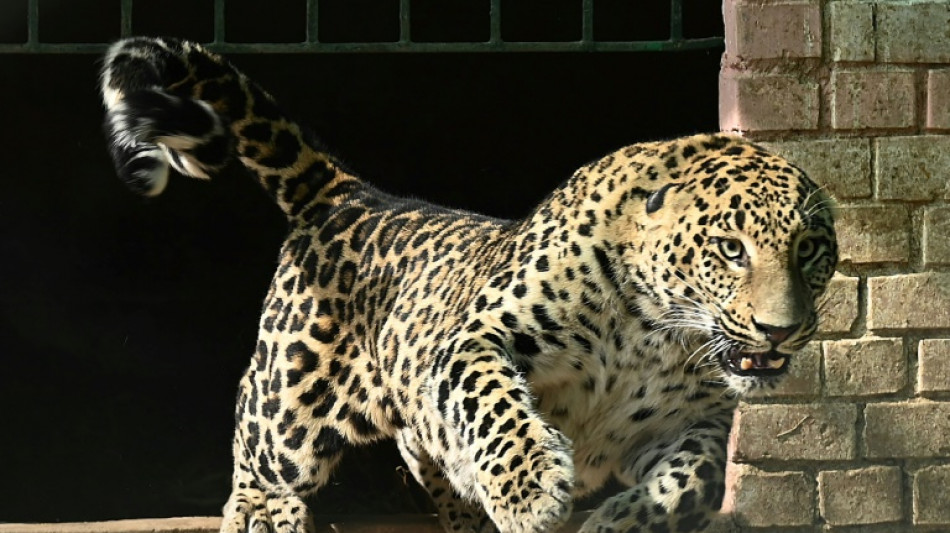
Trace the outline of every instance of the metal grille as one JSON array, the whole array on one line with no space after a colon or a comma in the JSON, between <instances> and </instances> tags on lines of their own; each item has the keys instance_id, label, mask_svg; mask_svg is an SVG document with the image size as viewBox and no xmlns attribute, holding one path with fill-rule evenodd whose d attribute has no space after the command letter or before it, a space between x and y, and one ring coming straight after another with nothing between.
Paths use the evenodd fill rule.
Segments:
<instances>
[{"instance_id":1,"label":"metal grille","mask_svg":"<svg viewBox=\"0 0 950 533\"><path fill-rule=\"evenodd\" d=\"M684 37L684 3L691 0L667 0L669 13L664 13L662 25L668 16L669 30L666 38L630 39L619 40L599 37L595 31L595 0L578 0L578 10L573 10L579 18L579 37L567 40L520 40L507 38L503 29L503 10L520 0L484 0L488 5L488 21L487 39L474 42L429 42L412 37L412 0L395 0L398 4L398 36L381 42L334 42L330 39L321 39L320 0L304 0L306 17L303 40L299 42L236 42L227 35L227 0L211 0L213 4L213 31L207 43L214 50L227 53L261 52L270 53L411 52L574 52L585 51L608 52L657 52L716 48L722 46L722 35L703 37ZM0 43L0 53L101 53L111 38L100 38L101 42L52 42L41 40L41 0L20 0L25 2L26 31L24 40ZM133 0L118 0L118 27L110 31L110 37L125 37L133 34ZM633 7L644 0L627 0ZM711 0L700 0L705 3L719 5ZM140 4L156 0L139 0ZM270 0L277 3L285 0Z\"/></svg>"}]
</instances>

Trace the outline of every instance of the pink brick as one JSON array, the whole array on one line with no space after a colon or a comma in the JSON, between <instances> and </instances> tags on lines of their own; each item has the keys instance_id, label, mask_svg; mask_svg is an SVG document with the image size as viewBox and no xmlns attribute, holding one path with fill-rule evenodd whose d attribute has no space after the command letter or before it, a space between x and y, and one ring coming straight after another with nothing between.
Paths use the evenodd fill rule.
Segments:
<instances>
[{"instance_id":1,"label":"pink brick","mask_svg":"<svg viewBox=\"0 0 950 533\"><path fill-rule=\"evenodd\" d=\"M792 141L781 140L762 144L786 158L806 171L813 180L838 200L853 198L867 198L871 196L871 158L870 141L866 138L826 138Z\"/></svg>"},{"instance_id":2,"label":"pink brick","mask_svg":"<svg viewBox=\"0 0 950 533\"><path fill-rule=\"evenodd\" d=\"M932 129L950 129L950 69L936 69L928 71L927 90L927 119L926 127Z\"/></svg>"},{"instance_id":3,"label":"pink brick","mask_svg":"<svg viewBox=\"0 0 950 533\"><path fill-rule=\"evenodd\" d=\"M841 470L823 471L818 474L819 492L819 506L821 514L829 525L840 526L896 522L902 520L902 474L900 468L891 466L873 466L854 470Z\"/></svg>"},{"instance_id":4,"label":"pink brick","mask_svg":"<svg viewBox=\"0 0 950 533\"><path fill-rule=\"evenodd\" d=\"M736 412L731 438L732 460L738 463L744 463L771 460L789 461L836 460L852 460L857 454L855 426L857 415L856 405L851 403L826 402L807 404L777 404L759 405L741 404Z\"/></svg>"},{"instance_id":5,"label":"pink brick","mask_svg":"<svg viewBox=\"0 0 950 533\"><path fill-rule=\"evenodd\" d=\"M878 137L873 141L875 150L874 175L875 197L880 200L929 201L942 198L950 200L950 135L911 135Z\"/></svg>"},{"instance_id":6,"label":"pink brick","mask_svg":"<svg viewBox=\"0 0 950 533\"><path fill-rule=\"evenodd\" d=\"M837 213L836 228L839 243L840 261L858 264L865 263L906 263L910 258L910 248L912 221L911 213L906 205L866 205L840 206Z\"/></svg>"},{"instance_id":7,"label":"pink brick","mask_svg":"<svg viewBox=\"0 0 950 533\"><path fill-rule=\"evenodd\" d=\"M950 233L950 207L944 206L925 207L923 221L923 233L921 243L922 252L925 266L930 266L944 264L950 264L950 241L947 237Z\"/></svg>"},{"instance_id":8,"label":"pink brick","mask_svg":"<svg viewBox=\"0 0 950 533\"><path fill-rule=\"evenodd\" d=\"M903 128L915 126L915 76L912 70L867 71L863 70L844 70L834 72L831 77L832 95L830 108L832 127L836 129Z\"/></svg>"},{"instance_id":9,"label":"pink brick","mask_svg":"<svg viewBox=\"0 0 950 533\"><path fill-rule=\"evenodd\" d=\"M829 52L833 61L873 61L875 56L874 13L874 5L870 2L860 1L835 1L826 4L826 10L829 21L829 35L825 38L829 43Z\"/></svg>"},{"instance_id":10,"label":"pink brick","mask_svg":"<svg viewBox=\"0 0 950 533\"><path fill-rule=\"evenodd\" d=\"M947 30L950 13L950 4L944 0L916 0L914 1L896 1L878 2L876 6L876 24L877 58L879 62L894 63L943 63L950 62L950 34Z\"/></svg>"},{"instance_id":11,"label":"pink brick","mask_svg":"<svg viewBox=\"0 0 950 533\"><path fill-rule=\"evenodd\" d=\"M950 525L950 490L946 490L950 485L950 465L924 467L915 473L913 481L913 524L928 525Z\"/></svg>"},{"instance_id":12,"label":"pink brick","mask_svg":"<svg viewBox=\"0 0 950 533\"><path fill-rule=\"evenodd\" d=\"M821 57L821 18L817 2L807 3L791 3L777 2L765 4L735 4L727 1L725 11L726 49L729 54L740 59L803 58Z\"/></svg>"},{"instance_id":13,"label":"pink brick","mask_svg":"<svg viewBox=\"0 0 950 533\"><path fill-rule=\"evenodd\" d=\"M950 339L922 339L918 348L918 373L917 390L922 393L945 392L950 392Z\"/></svg>"},{"instance_id":14,"label":"pink brick","mask_svg":"<svg viewBox=\"0 0 950 533\"><path fill-rule=\"evenodd\" d=\"M863 338L823 342L826 393L830 396L854 396L858 397L899 392L906 384L907 365L901 338Z\"/></svg>"},{"instance_id":15,"label":"pink brick","mask_svg":"<svg viewBox=\"0 0 950 533\"><path fill-rule=\"evenodd\" d=\"M819 106L819 83L802 79L798 76L775 74L759 74L740 71L732 67L724 67L720 75L720 128L725 131L815 130L818 126Z\"/></svg>"},{"instance_id":16,"label":"pink brick","mask_svg":"<svg viewBox=\"0 0 950 533\"><path fill-rule=\"evenodd\" d=\"M872 330L917 329L950 329L950 273L938 272L923 272L919 273L874 277L868 277L868 304L867 327Z\"/></svg>"},{"instance_id":17,"label":"pink brick","mask_svg":"<svg viewBox=\"0 0 950 533\"><path fill-rule=\"evenodd\" d=\"M870 403L865 406L865 419L864 440L866 447L866 457L875 459L886 458L937 458L950 456L950 442L947 437L950 433L950 401L916 401L914 402L892 402Z\"/></svg>"},{"instance_id":18,"label":"pink brick","mask_svg":"<svg viewBox=\"0 0 950 533\"><path fill-rule=\"evenodd\" d=\"M849 333L858 317L860 312L859 307L859 289L860 279L856 277L848 277L837 272L828 285L827 290L819 306L823 311L820 316L819 333Z\"/></svg>"},{"instance_id":19,"label":"pink brick","mask_svg":"<svg viewBox=\"0 0 950 533\"><path fill-rule=\"evenodd\" d=\"M731 463L727 466L727 495L723 503L723 510L732 513L740 526L757 527L805 526L813 524L815 484L814 479L809 475L799 471L781 472L767 472L749 465L742 465Z\"/></svg>"}]
</instances>

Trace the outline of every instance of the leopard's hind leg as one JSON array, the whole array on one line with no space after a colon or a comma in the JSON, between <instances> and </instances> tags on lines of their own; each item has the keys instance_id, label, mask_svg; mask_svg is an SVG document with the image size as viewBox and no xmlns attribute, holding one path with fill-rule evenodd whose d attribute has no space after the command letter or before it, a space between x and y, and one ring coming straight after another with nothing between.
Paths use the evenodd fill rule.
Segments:
<instances>
[{"instance_id":1,"label":"leopard's hind leg","mask_svg":"<svg viewBox=\"0 0 950 533\"><path fill-rule=\"evenodd\" d=\"M223 510L221 533L316 533L312 517L301 497L295 494L268 495L246 476L247 481L238 482L236 475L235 486ZM244 488L237 488L239 484Z\"/></svg>"},{"instance_id":2,"label":"leopard's hind leg","mask_svg":"<svg viewBox=\"0 0 950 533\"><path fill-rule=\"evenodd\" d=\"M242 452L243 446L237 435L235 441L236 465L232 482L232 492L223 510L221 533L315 533L316 531L310 511L301 496L291 491L282 493L264 489L258 484L247 460L248 456Z\"/></svg>"},{"instance_id":3,"label":"leopard's hind leg","mask_svg":"<svg viewBox=\"0 0 950 533\"><path fill-rule=\"evenodd\" d=\"M338 462L347 441L332 424L329 417L311 417L313 410L301 410L298 404L274 401L279 396L267 388L267 380L260 378L268 373L253 363L242 380L237 405L237 419L234 442L235 465L231 495L225 506L221 533L315 533L313 519L304 499L325 485ZM306 381L302 384L311 391L319 386Z\"/></svg>"}]
</instances>

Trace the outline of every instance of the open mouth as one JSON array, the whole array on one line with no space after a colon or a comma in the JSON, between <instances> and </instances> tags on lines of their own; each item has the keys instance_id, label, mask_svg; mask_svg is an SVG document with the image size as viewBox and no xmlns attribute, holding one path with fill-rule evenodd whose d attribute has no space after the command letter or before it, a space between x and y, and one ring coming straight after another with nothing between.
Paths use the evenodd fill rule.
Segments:
<instances>
[{"instance_id":1,"label":"open mouth","mask_svg":"<svg viewBox=\"0 0 950 533\"><path fill-rule=\"evenodd\" d=\"M721 362L723 367L728 373L739 376L756 377L770 377L784 374L788 370L790 356L773 350L766 352L748 352L737 348L727 353Z\"/></svg>"}]
</instances>

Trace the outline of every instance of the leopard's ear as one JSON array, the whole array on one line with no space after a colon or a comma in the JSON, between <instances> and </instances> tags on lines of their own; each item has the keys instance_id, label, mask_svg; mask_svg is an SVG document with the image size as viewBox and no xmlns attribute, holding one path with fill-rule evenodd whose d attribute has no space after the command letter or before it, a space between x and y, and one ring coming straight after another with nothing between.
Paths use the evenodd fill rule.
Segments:
<instances>
[{"instance_id":1,"label":"leopard's ear","mask_svg":"<svg viewBox=\"0 0 950 533\"><path fill-rule=\"evenodd\" d=\"M681 184L674 183L670 183L661 187L649 195L645 204L646 214L651 215L663 208L667 201L667 193L670 189L675 188L677 192L681 188Z\"/></svg>"}]
</instances>

